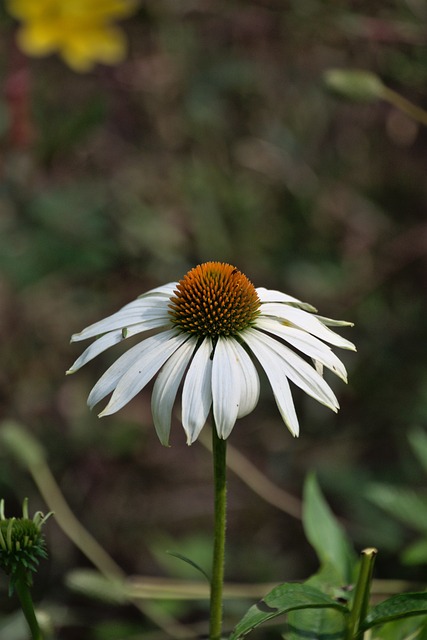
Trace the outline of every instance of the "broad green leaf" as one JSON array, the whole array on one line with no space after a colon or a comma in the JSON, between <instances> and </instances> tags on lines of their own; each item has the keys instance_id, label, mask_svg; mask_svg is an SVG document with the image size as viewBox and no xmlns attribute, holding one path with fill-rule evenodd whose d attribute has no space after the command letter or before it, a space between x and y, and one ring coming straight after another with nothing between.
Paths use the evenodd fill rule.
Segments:
<instances>
[{"instance_id":1,"label":"broad green leaf","mask_svg":"<svg viewBox=\"0 0 427 640\"><path fill-rule=\"evenodd\" d=\"M423 467L425 472L427 473L427 434L422 428L418 428L412 430L409 434L408 438L413 451L416 456Z\"/></svg>"},{"instance_id":2,"label":"broad green leaf","mask_svg":"<svg viewBox=\"0 0 427 640\"><path fill-rule=\"evenodd\" d=\"M324 563L317 572L304 582L304 584L317 589L323 593L335 599L344 604L344 601L351 599L352 583L343 584L339 574L334 563Z\"/></svg>"},{"instance_id":3,"label":"broad green leaf","mask_svg":"<svg viewBox=\"0 0 427 640\"><path fill-rule=\"evenodd\" d=\"M423 538L413 543L405 549L401 555L402 562L409 565L414 565L423 564L427 563L427 538Z\"/></svg>"},{"instance_id":4,"label":"broad green leaf","mask_svg":"<svg viewBox=\"0 0 427 640\"><path fill-rule=\"evenodd\" d=\"M395 595L380 603L370 610L362 626L362 630L366 630L376 625L383 624L390 621L418 615L427 615L427 592L410 593Z\"/></svg>"},{"instance_id":5,"label":"broad green leaf","mask_svg":"<svg viewBox=\"0 0 427 640\"><path fill-rule=\"evenodd\" d=\"M419 616L414 616L414 617L395 620L376 627L370 630L371 640L427 640L427 619Z\"/></svg>"},{"instance_id":6,"label":"broad green leaf","mask_svg":"<svg viewBox=\"0 0 427 640\"><path fill-rule=\"evenodd\" d=\"M239 640L245 636L254 629L267 621L295 610L299 609L332 608L338 610L341 616L347 614L347 609L336 601L320 591L310 586L297 583L286 583L276 587L260 601L252 606L237 625L230 636L229 640Z\"/></svg>"},{"instance_id":7,"label":"broad green leaf","mask_svg":"<svg viewBox=\"0 0 427 640\"><path fill-rule=\"evenodd\" d=\"M303 519L304 530L308 540L315 550L322 565L327 565L335 568L338 581L342 586L351 582L354 568L357 560L343 529L336 519L323 496L314 475L309 475L304 485Z\"/></svg>"},{"instance_id":8,"label":"broad green leaf","mask_svg":"<svg viewBox=\"0 0 427 640\"><path fill-rule=\"evenodd\" d=\"M323 563L319 570L303 583L310 586L311 586L333 597L337 595L338 589L342 587L343 585L340 574L337 570L334 563L327 562L329 563Z\"/></svg>"},{"instance_id":9,"label":"broad green leaf","mask_svg":"<svg viewBox=\"0 0 427 640\"><path fill-rule=\"evenodd\" d=\"M323 638L333 638L337 640L343 636L345 629L345 619L340 611L328 608L321 609L297 610L290 612L287 622L287 630L284 636L287 640L303 640ZM304 584L318 589L343 605L350 596L341 583L340 576L334 564L328 563L324 563L316 574L312 575Z\"/></svg>"},{"instance_id":10,"label":"broad green leaf","mask_svg":"<svg viewBox=\"0 0 427 640\"><path fill-rule=\"evenodd\" d=\"M378 506L406 524L423 533L427 532L427 503L426 496L409 489L382 484L371 484L368 488L367 498Z\"/></svg>"},{"instance_id":11,"label":"broad green leaf","mask_svg":"<svg viewBox=\"0 0 427 640\"><path fill-rule=\"evenodd\" d=\"M287 624L287 630L283 636L287 640L341 640L344 636L346 628L346 620L342 612L336 610L331 608L316 608L318 609L300 610L294 611L289 614Z\"/></svg>"}]
</instances>

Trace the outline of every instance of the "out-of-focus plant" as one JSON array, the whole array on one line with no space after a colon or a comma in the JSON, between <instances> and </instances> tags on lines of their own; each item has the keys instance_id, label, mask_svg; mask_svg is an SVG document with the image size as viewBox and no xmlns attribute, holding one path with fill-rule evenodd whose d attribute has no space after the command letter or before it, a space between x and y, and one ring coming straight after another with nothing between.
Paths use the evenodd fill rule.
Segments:
<instances>
[{"instance_id":1,"label":"out-of-focus plant","mask_svg":"<svg viewBox=\"0 0 427 640\"><path fill-rule=\"evenodd\" d=\"M288 614L286 629L282 637L286 640L301 640L305 638L321 638L332 637L342 640L363 640L366 631L371 633L370 637L385 640L392 638L420 637L426 628L427 596L426 592L397 594L371 607L370 602L374 562L377 551L374 547L363 550L358 562L350 542L325 500L314 476L309 476L305 484L303 522L306 536L315 550L320 562L319 571L302 584L286 583L276 587L260 601L251 607L232 632L228 640L241 640L257 627L280 616ZM410 618L410 634L403 634L409 629L406 618Z\"/></svg>"},{"instance_id":2,"label":"out-of-focus plant","mask_svg":"<svg viewBox=\"0 0 427 640\"><path fill-rule=\"evenodd\" d=\"M71 2L64 0L6 0L8 12L22 23L18 31L18 43L23 52L31 56L42 56L57 52L74 71L83 72L91 70L95 63L116 64L126 56L127 44L123 31L114 24L116 20L124 18L135 12L137 5L137 0L75 0Z\"/></svg>"},{"instance_id":3,"label":"out-of-focus plant","mask_svg":"<svg viewBox=\"0 0 427 640\"><path fill-rule=\"evenodd\" d=\"M51 512L44 516L39 510L30 520L28 510L28 499L23 500L22 518L6 518L3 498L0 502L0 567L9 577L10 581L9 592L10 596L16 590L24 614L29 626L33 640L44 640L34 611L34 607L30 591L33 581L32 574L36 571L40 559L47 556L45 546L44 537L41 532L42 527L51 514Z\"/></svg>"},{"instance_id":4,"label":"out-of-focus plant","mask_svg":"<svg viewBox=\"0 0 427 640\"><path fill-rule=\"evenodd\" d=\"M377 100L383 100L389 103L410 117L422 124L427 125L427 112L419 106L415 105L402 96L385 85L377 75L369 71L354 69L328 69L324 75L324 79L326 86L337 94L348 99L360 102L371 102Z\"/></svg>"},{"instance_id":5,"label":"out-of-focus plant","mask_svg":"<svg viewBox=\"0 0 427 640\"><path fill-rule=\"evenodd\" d=\"M401 557L403 562L410 565L427 564L427 505L425 488L412 489L412 488L382 483L372 483L368 486L367 495L368 499L399 521L419 533L420 537L404 549ZM413 451L425 472L427 472L427 434L421 429L414 429L409 436L409 441Z\"/></svg>"},{"instance_id":6,"label":"out-of-focus plant","mask_svg":"<svg viewBox=\"0 0 427 640\"><path fill-rule=\"evenodd\" d=\"M411 585L392 581L390 586L382 581L381 591L373 578L373 567L377 551L374 547L363 550L359 561L342 527L336 519L322 494L314 475L310 475L305 483L302 518L305 536L316 552L320 565L319 570L303 583L289 582L275 586L260 600L250 608L227 637L231 640L241 640L267 622L277 624L285 640L304 640L314 629L318 637L334 637L338 640L361 640L368 630L374 640L400 640L412 637L423 638L427 628L427 592L406 592ZM133 602L152 617L173 638L194 638L194 630L191 626L183 628L176 621L170 626L171 621L166 612L156 608L155 601L161 599L208 599L209 587L205 582L183 581L137 576L127 579L120 570L103 570L104 560L98 561L100 549L94 553L87 533L71 514L51 476L38 443L18 425L5 422L0 431L1 440L8 450L27 467L48 504L57 510L57 520L67 534L98 567L99 571L75 570L66 577L69 587L92 598L117 605ZM257 597L268 585L255 585L225 584L224 599ZM6 529L3 548L9 549L15 518L8 523L4 517L0 522ZM371 607L371 592L378 599L379 593L394 594ZM175 554L196 569L197 565L183 556ZM34 519L37 526L44 523L37 513ZM82 539L75 538L77 530ZM24 505L24 517L28 513Z\"/></svg>"}]
</instances>

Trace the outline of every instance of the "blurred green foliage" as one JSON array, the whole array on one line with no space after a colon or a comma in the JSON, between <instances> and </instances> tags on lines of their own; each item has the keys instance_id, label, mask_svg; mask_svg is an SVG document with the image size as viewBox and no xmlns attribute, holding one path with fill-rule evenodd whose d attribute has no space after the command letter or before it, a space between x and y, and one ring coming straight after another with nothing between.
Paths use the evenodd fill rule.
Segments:
<instances>
[{"instance_id":1,"label":"blurred green foliage","mask_svg":"<svg viewBox=\"0 0 427 640\"><path fill-rule=\"evenodd\" d=\"M0 101L0 395L1 415L27 424L48 450L53 471L75 513L128 573L161 574L166 570L146 541L161 534L175 540L174 551L188 555L186 540L211 528L210 455L197 444L187 449L178 420L174 426L170 450L160 447L150 420L149 394L142 394L117 416L99 421L84 405L88 391L116 354L107 354L73 378L63 376L77 352L69 344L70 335L121 306L152 286L177 279L198 262L214 259L236 264L257 285L284 290L315 305L321 314L353 320L357 326L345 334L358 345L358 354L344 354L350 381L348 387L333 382L342 406L337 417L296 391L302 434L295 442L282 426L269 393L263 393L257 410L236 426L231 441L276 483L299 496L306 471L315 468L356 544L381 546L376 569L381 577L419 579L418 568L399 565L401 547L414 541L406 522L392 522L365 497L372 481L417 487L421 477L406 436L414 426L425 430L427 413L427 312L426 129L387 102L351 103L331 94L322 79L329 68L364 69L419 107L427 107L426 6L421 0L390 2L255 1L212 4L162 0L142 3L139 12L124 24L131 45L129 58L117 68L100 68L88 75L75 75L54 57L28 60L14 48L14 21L0 12L0 73L4 89ZM316 564L298 522L262 502L241 481L230 475L229 543L231 552L229 579L283 581L307 576ZM89 606L65 589L62 576L85 561L53 525L50 532L51 568L40 580L40 593L50 606L67 601L73 614L58 637L105 638L105 608ZM12 506L28 494L33 505L40 499L27 476L0 450L0 492ZM134 611L123 622L132 626ZM0 581L1 602L6 589Z\"/></svg>"}]
</instances>

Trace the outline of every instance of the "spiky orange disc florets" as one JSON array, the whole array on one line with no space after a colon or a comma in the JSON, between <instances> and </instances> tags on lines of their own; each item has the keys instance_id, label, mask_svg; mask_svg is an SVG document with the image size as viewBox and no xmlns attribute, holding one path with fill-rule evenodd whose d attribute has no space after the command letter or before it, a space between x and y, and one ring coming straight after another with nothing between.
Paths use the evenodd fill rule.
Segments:
<instances>
[{"instance_id":1,"label":"spiky orange disc florets","mask_svg":"<svg viewBox=\"0 0 427 640\"><path fill-rule=\"evenodd\" d=\"M202 337L209 336L215 339L219 336L232 336L252 325L259 312L260 301L254 286L243 273L233 266L226 263L214 262L208 262L197 266L189 271L178 284L174 295L171 299L170 310L173 324L182 331Z\"/></svg>"}]
</instances>

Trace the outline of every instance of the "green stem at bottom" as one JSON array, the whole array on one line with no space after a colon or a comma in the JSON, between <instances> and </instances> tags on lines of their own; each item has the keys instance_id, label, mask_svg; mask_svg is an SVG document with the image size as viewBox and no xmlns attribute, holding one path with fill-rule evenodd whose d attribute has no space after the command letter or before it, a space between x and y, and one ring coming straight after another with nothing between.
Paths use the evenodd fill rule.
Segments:
<instances>
[{"instance_id":1,"label":"green stem at bottom","mask_svg":"<svg viewBox=\"0 0 427 640\"><path fill-rule=\"evenodd\" d=\"M212 425L213 448L214 492L214 542L210 600L210 619L209 640L221 640L222 632L222 611L223 605L222 600L224 577L225 545L226 531L226 440L219 438L215 424Z\"/></svg>"},{"instance_id":2,"label":"green stem at bottom","mask_svg":"<svg viewBox=\"0 0 427 640\"><path fill-rule=\"evenodd\" d=\"M30 591L27 582L25 572L21 572L23 574L19 576L15 583L15 590L20 601L22 610L30 628L32 640L44 640L35 614L34 607Z\"/></svg>"},{"instance_id":3,"label":"green stem at bottom","mask_svg":"<svg viewBox=\"0 0 427 640\"><path fill-rule=\"evenodd\" d=\"M347 628L346 640L359 640L363 637L363 633L360 629L368 610L373 569L375 558L377 554L377 549L373 548L366 548L361 553L361 557L359 574L355 589L354 597Z\"/></svg>"}]
</instances>

